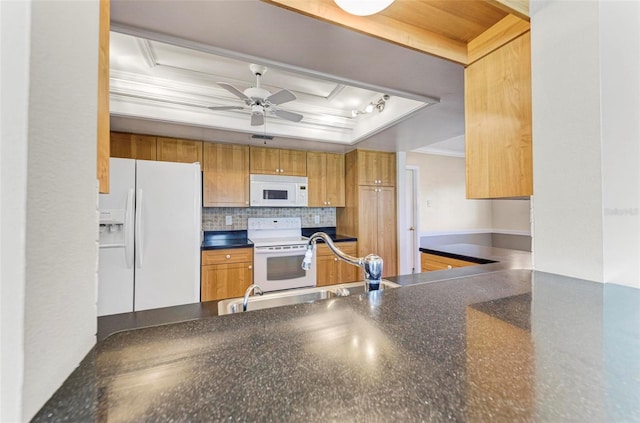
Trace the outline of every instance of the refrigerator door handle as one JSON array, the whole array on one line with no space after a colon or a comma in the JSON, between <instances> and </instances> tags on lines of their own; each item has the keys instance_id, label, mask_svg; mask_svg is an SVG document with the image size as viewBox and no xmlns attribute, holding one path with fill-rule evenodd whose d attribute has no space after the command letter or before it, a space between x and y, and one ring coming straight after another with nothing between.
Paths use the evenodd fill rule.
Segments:
<instances>
[{"instance_id":1,"label":"refrigerator door handle","mask_svg":"<svg viewBox=\"0 0 640 423\"><path fill-rule=\"evenodd\" d=\"M137 203L135 215L135 249L136 267L141 269L143 260L143 230L142 215L143 193L143 189L138 189L137 197L136 202Z\"/></svg>"},{"instance_id":2,"label":"refrigerator door handle","mask_svg":"<svg viewBox=\"0 0 640 423\"><path fill-rule=\"evenodd\" d=\"M127 193L124 227L124 250L126 267L130 269L133 267L134 253L134 212L135 208L134 201L134 189L130 188Z\"/></svg>"}]
</instances>

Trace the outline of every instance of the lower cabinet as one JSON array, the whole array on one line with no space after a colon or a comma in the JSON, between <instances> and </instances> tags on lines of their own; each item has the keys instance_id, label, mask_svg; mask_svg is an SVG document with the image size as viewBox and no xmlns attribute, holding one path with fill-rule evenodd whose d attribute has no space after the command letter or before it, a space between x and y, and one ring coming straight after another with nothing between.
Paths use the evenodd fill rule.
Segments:
<instances>
[{"instance_id":1,"label":"lower cabinet","mask_svg":"<svg viewBox=\"0 0 640 423\"><path fill-rule=\"evenodd\" d=\"M478 263L461 260L427 253L421 253L421 264L422 272L440 270L451 269L460 267L473 266L478 265Z\"/></svg>"},{"instance_id":2,"label":"lower cabinet","mask_svg":"<svg viewBox=\"0 0 640 423\"><path fill-rule=\"evenodd\" d=\"M246 290L253 282L253 248L237 248L235 249L207 250L202 252L201 283L201 301L207 301L218 300L243 296Z\"/></svg>"},{"instance_id":3,"label":"lower cabinet","mask_svg":"<svg viewBox=\"0 0 640 423\"><path fill-rule=\"evenodd\" d=\"M350 282L358 281L363 279L362 270L358 267L338 259L329 249L327 245L318 243L316 254L317 276L317 286L324 286ZM356 256L357 252L357 242L342 242L336 244L337 248L349 255Z\"/></svg>"}]
</instances>

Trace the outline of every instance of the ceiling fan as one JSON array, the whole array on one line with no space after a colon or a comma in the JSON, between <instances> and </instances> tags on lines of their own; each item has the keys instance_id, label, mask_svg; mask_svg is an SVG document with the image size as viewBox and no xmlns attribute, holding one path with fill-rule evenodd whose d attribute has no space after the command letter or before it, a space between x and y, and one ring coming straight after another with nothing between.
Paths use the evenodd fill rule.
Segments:
<instances>
[{"instance_id":1,"label":"ceiling fan","mask_svg":"<svg viewBox=\"0 0 640 423\"><path fill-rule=\"evenodd\" d=\"M243 92L231 85L223 82L218 82L218 85L227 90L245 102L245 104L251 108L251 126L256 126L263 125L266 112L269 112L283 119L295 122L298 122L304 117L300 114L275 108L276 106L296 99L296 96L288 90L283 89L273 94L260 86L260 80L262 76L267 71L267 67L254 64L250 64L249 68L256 77L256 86L245 89ZM245 108L240 106L213 106L215 107L207 107L212 110L236 110Z\"/></svg>"}]
</instances>

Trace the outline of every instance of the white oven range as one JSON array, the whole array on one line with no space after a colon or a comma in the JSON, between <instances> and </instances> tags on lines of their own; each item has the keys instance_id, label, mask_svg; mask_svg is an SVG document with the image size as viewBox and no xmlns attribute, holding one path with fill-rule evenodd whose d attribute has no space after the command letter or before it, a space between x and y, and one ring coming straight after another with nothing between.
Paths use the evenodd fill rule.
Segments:
<instances>
[{"instance_id":1,"label":"white oven range","mask_svg":"<svg viewBox=\"0 0 640 423\"><path fill-rule=\"evenodd\" d=\"M254 281L264 292L305 287L316 286L316 276L315 253L311 269L306 271L301 266L307 247L308 238L302 236L301 221L300 217L287 217L285 218L249 218L247 235L254 245Z\"/></svg>"}]
</instances>

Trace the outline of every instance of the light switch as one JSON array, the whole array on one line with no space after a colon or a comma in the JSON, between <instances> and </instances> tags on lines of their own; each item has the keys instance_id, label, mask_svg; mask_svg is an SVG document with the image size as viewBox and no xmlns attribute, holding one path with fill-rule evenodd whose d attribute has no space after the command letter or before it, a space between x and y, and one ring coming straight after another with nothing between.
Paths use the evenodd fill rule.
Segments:
<instances>
[{"instance_id":1,"label":"light switch","mask_svg":"<svg viewBox=\"0 0 640 423\"><path fill-rule=\"evenodd\" d=\"M229 226L232 225L233 225L233 220L232 216L227 215L226 217L225 215L225 224Z\"/></svg>"}]
</instances>

